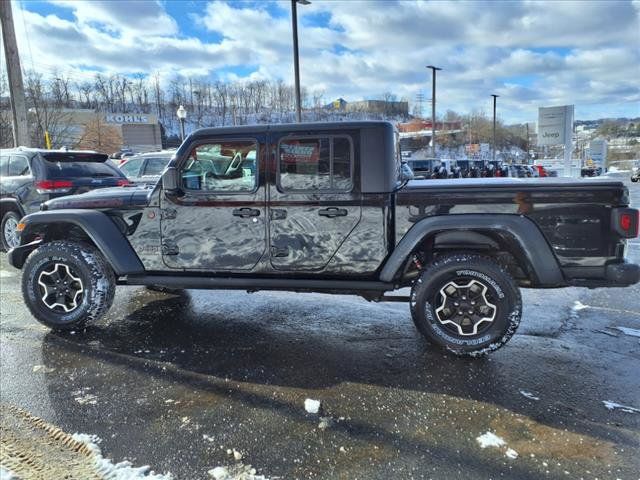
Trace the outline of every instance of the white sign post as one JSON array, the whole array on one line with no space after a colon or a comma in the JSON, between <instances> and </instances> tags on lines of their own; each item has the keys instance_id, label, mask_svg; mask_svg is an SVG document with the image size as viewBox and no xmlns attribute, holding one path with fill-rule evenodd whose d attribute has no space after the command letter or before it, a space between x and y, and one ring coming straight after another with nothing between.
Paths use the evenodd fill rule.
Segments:
<instances>
[{"instance_id":1,"label":"white sign post","mask_svg":"<svg viewBox=\"0 0 640 480\"><path fill-rule=\"evenodd\" d=\"M538 145L543 146L564 144L564 176L571 176L571 162L574 113L574 105L550 107L540 107L538 121Z\"/></svg>"}]
</instances>

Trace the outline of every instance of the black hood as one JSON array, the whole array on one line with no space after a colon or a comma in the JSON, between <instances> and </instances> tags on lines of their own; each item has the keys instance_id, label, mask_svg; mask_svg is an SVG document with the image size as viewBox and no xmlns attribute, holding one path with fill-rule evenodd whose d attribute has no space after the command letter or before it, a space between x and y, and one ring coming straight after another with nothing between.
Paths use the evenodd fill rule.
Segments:
<instances>
[{"instance_id":1,"label":"black hood","mask_svg":"<svg viewBox=\"0 0 640 480\"><path fill-rule=\"evenodd\" d=\"M93 190L82 194L61 197L50 200L42 204L41 209L46 210L71 209L101 209L143 207L147 205L151 194L153 190L150 188L128 187L113 187Z\"/></svg>"}]
</instances>

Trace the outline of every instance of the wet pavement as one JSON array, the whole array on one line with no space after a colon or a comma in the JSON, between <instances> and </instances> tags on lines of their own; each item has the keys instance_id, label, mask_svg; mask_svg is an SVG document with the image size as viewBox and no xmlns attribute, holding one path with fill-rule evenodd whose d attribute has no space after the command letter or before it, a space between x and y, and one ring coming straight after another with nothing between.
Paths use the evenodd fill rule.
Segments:
<instances>
[{"instance_id":1,"label":"wet pavement","mask_svg":"<svg viewBox=\"0 0 640 480\"><path fill-rule=\"evenodd\" d=\"M188 291L178 296L119 286L114 306L105 319L81 332L54 334L36 322L23 305L19 285L20 272L11 268L0 255L0 401L24 409L69 433L80 432L100 436L103 455L116 461L129 460L135 465L151 465L156 472L169 472L177 479L206 479L211 468L245 463L269 478L378 479L439 478L542 478L637 479L640 475L640 412L605 407L605 400L640 409L640 338L631 335L640 328L640 287L604 289L523 290L524 316L520 329L507 346L484 359L460 359L437 351L416 333L406 304L372 304L356 297L309 294ZM319 414L306 413L303 402L308 398L323 402ZM502 445L481 447L489 431L504 441ZM629 248L629 257L640 262L640 242L636 240ZM640 205L640 185L629 184L635 206ZM228 448L242 454L240 461L227 453Z\"/></svg>"}]
</instances>

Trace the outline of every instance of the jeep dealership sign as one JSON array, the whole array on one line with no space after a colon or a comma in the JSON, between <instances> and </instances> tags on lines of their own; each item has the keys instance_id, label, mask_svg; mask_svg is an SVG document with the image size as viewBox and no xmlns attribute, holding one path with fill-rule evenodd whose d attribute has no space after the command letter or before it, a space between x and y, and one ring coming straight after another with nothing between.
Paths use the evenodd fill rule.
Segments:
<instances>
[{"instance_id":1,"label":"jeep dealership sign","mask_svg":"<svg viewBox=\"0 0 640 480\"><path fill-rule=\"evenodd\" d=\"M539 108L538 126L538 145L541 146L566 144L568 139L570 143L573 129L573 119L574 105L550 107L543 107Z\"/></svg>"}]
</instances>

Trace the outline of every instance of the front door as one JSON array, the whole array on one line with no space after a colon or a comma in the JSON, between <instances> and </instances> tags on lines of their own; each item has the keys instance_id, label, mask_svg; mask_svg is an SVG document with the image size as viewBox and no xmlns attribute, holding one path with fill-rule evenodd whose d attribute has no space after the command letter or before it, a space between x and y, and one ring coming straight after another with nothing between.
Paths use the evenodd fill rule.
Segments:
<instances>
[{"instance_id":1,"label":"front door","mask_svg":"<svg viewBox=\"0 0 640 480\"><path fill-rule=\"evenodd\" d=\"M179 194L162 194L161 199L162 260L169 268L211 271L250 271L259 261L266 249L266 220L265 187L260 174L260 161L263 143L260 138L232 138L218 137L198 142L185 159L181 159L177 166L182 187Z\"/></svg>"},{"instance_id":2,"label":"front door","mask_svg":"<svg viewBox=\"0 0 640 480\"><path fill-rule=\"evenodd\" d=\"M275 269L293 271L316 271L325 269L342 244L359 222L361 213L360 196L354 184L354 141L352 136L327 134L279 137L272 133L271 143L275 162L275 182L270 182L269 213L270 261Z\"/></svg>"}]
</instances>

